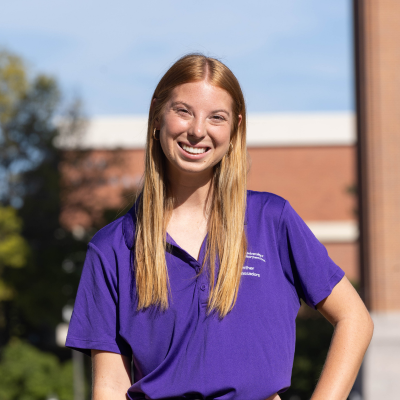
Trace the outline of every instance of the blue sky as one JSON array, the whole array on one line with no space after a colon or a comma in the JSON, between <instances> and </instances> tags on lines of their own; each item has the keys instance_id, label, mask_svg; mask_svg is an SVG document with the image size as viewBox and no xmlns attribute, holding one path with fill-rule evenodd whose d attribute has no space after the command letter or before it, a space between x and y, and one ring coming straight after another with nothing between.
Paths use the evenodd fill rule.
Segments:
<instances>
[{"instance_id":1,"label":"blue sky","mask_svg":"<svg viewBox=\"0 0 400 400\"><path fill-rule=\"evenodd\" d=\"M3 2L0 17L0 46L16 52L26 60L32 71L48 73L56 77L67 96L79 95L83 100L87 115L143 114L147 112L152 93L159 79L173 61L185 53L197 51L219 58L231 68L241 83L250 112L344 111L353 109L353 80L351 22L351 0L324 1L318 0L249 0L245 1L229 0L176 1L160 0L108 0L14 0Z\"/></svg>"}]
</instances>

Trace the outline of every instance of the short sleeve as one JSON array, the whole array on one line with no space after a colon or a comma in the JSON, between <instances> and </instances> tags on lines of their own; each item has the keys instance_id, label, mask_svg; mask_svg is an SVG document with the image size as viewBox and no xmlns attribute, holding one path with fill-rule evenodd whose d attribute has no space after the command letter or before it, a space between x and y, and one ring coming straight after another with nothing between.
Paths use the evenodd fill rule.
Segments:
<instances>
[{"instance_id":1,"label":"short sleeve","mask_svg":"<svg viewBox=\"0 0 400 400\"><path fill-rule=\"evenodd\" d=\"M112 268L103 254L93 243L89 243L78 291L70 323L66 342L66 346L90 355L92 349L108 351L125 355L130 356L131 352L129 346L119 334L118 307L118 281L116 271L116 267Z\"/></svg>"},{"instance_id":2,"label":"short sleeve","mask_svg":"<svg viewBox=\"0 0 400 400\"><path fill-rule=\"evenodd\" d=\"M309 306L315 309L316 305L330 294L335 286L344 277L344 271L332 261L327 252L326 248L321 244L308 227L286 200L280 219L278 236L279 244L279 251L282 267L285 275L296 291L299 298L303 299Z\"/></svg>"}]
</instances>

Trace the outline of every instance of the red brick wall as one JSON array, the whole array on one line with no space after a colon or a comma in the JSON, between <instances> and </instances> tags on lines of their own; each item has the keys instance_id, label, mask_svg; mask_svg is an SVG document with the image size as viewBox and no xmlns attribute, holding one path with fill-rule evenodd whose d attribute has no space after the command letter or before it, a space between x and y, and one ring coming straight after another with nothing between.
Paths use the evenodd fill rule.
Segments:
<instances>
[{"instance_id":1,"label":"red brick wall","mask_svg":"<svg viewBox=\"0 0 400 400\"><path fill-rule=\"evenodd\" d=\"M67 189L64 198L64 206L60 218L61 222L66 228L71 229L76 225L80 225L86 228L92 226L94 220L98 219L103 209L116 209L129 204L139 185L144 168L144 150L117 150L113 151L103 150L95 150L86 152L65 152L64 162L61 167L64 178L64 185Z\"/></svg>"},{"instance_id":2,"label":"red brick wall","mask_svg":"<svg viewBox=\"0 0 400 400\"><path fill-rule=\"evenodd\" d=\"M355 148L351 146L336 146L334 147L292 147L270 148L250 148L249 153L251 161L251 166L248 178L248 188L253 190L268 191L275 193L289 200L292 205L303 219L310 221L349 220L355 220L356 197L348 191L356 184Z\"/></svg>"},{"instance_id":3,"label":"red brick wall","mask_svg":"<svg viewBox=\"0 0 400 400\"><path fill-rule=\"evenodd\" d=\"M355 220L356 198L348 190L355 185L355 148L348 146L338 146L334 147L293 147L271 148L248 148L251 164L248 178L248 187L253 190L273 192L289 200L301 217L307 221ZM117 150L112 152L104 150L93 150L77 157L72 153L65 155L72 158L63 165L63 174L71 190L65 198L61 221L69 230L77 225L88 227L93 223L92 219L98 216L103 208L118 208L129 204L131 199L128 193L134 193L144 169L144 150ZM351 280L358 281L357 243L327 243L326 247L333 260L344 269Z\"/></svg>"},{"instance_id":4,"label":"red brick wall","mask_svg":"<svg viewBox=\"0 0 400 400\"><path fill-rule=\"evenodd\" d=\"M358 244L357 242L353 243L324 243L329 255L335 263L341 267L345 272L348 279L355 283L359 282L360 275L359 270Z\"/></svg>"}]
</instances>

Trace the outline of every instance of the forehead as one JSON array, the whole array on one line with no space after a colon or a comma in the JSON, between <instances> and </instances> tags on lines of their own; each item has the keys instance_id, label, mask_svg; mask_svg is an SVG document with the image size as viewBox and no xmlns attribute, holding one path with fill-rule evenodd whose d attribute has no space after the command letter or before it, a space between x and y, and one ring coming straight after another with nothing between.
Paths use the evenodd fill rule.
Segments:
<instances>
[{"instance_id":1,"label":"forehead","mask_svg":"<svg viewBox=\"0 0 400 400\"><path fill-rule=\"evenodd\" d=\"M217 106L232 109L233 100L229 93L225 90L216 86L212 85L208 82L203 80L204 81L185 83L174 88L171 94L170 103L181 101L188 104L193 107L199 106L209 108L213 108Z\"/></svg>"}]
</instances>

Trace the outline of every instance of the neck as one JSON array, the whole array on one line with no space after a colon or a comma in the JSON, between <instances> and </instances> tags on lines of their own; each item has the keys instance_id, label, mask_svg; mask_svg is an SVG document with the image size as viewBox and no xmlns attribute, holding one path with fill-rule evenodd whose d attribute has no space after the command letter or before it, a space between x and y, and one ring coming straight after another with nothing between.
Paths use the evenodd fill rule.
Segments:
<instances>
[{"instance_id":1,"label":"neck","mask_svg":"<svg viewBox=\"0 0 400 400\"><path fill-rule=\"evenodd\" d=\"M174 214L190 210L197 214L197 213L202 212L205 217L207 214L207 207L210 196L210 191L212 179L212 175L204 176L191 176L175 175L169 179L169 186L174 199Z\"/></svg>"}]
</instances>

